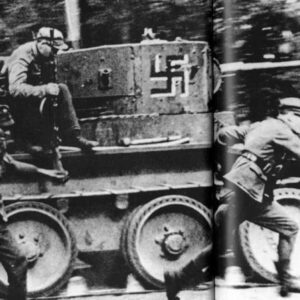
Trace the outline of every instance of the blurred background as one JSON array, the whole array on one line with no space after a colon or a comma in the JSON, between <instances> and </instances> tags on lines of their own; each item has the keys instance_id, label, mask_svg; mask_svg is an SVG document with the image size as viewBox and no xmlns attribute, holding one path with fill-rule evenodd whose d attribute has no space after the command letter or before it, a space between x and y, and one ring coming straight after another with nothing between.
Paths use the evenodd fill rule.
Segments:
<instances>
[{"instance_id":1,"label":"blurred background","mask_svg":"<svg viewBox=\"0 0 300 300\"><path fill-rule=\"evenodd\" d=\"M81 47L88 47L107 44L116 44L132 42L140 42L144 28L153 28L160 38L170 40L180 37L191 40L205 40L213 35L207 33L211 30L211 5L209 0L78 0L81 11ZM35 0L0 0L0 55L9 55L14 48L23 43L32 39L32 32L36 32L39 27L44 26L54 26L62 30L66 35L66 23L64 9L64 0L49 0L45 1Z\"/></svg>"},{"instance_id":2,"label":"blurred background","mask_svg":"<svg viewBox=\"0 0 300 300\"><path fill-rule=\"evenodd\" d=\"M273 107L278 98L289 97L300 97L300 67L285 68L289 62L300 60L300 0L254 0L250 1L242 0L214 0L213 4L214 18L214 32L213 47L215 55L221 63L241 62L246 63L256 63L256 70L243 71L237 70L223 74L223 83L222 88L215 98L215 104L216 110L235 110L239 121L247 120L254 121L262 120ZM282 67L266 69L266 63L275 66L279 61Z\"/></svg>"},{"instance_id":3,"label":"blurred background","mask_svg":"<svg viewBox=\"0 0 300 300\"><path fill-rule=\"evenodd\" d=\"M214 0L213 4L214 8L214 31L215 53L222 62L243 61L278 61L296 59L300 59L300 1L296 0L254 0L250 1L242 0ZM231 55L223 55L230 50Z\"/></svg>"}]
</instances>

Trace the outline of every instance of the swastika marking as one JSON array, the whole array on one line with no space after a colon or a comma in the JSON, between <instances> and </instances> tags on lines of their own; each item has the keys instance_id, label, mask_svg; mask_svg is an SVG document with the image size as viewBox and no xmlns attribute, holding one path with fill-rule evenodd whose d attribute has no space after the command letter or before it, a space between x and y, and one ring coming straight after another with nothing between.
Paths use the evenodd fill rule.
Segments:
<instances>
[{"instance_id":1,"label":"swastika marking","mask_svg":"<svg viewBox=\"0 0 300 300\"><path fill-rule=\"evenodd\" d=\"M183 55L172 55L166 57L166 65L165 70L162 70L162 57L159 53L155 57L154 62L152 62L151 69L150 81L159 86L159 88L156 87L151 89L151 98L160 97L172 96L176 96L176 91L178 85L180 88L180 97L187 97L189 94L189 69L190 71L189 62L189 57L187 54Z\"/></svg>"}]
</instances>

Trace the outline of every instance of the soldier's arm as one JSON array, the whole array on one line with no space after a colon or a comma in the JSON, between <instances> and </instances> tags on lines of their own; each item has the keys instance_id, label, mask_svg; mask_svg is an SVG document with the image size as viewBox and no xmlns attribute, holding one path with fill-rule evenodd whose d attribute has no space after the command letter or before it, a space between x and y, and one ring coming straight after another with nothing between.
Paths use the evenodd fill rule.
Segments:
<instances>
[{"instance_id":1,"label":"soldier's arm","mask_svg":"<svg viewBox=\"0 0 300 300\"><path fill-rule=\"evenodd\" d=\"M27 83L28 75L28 69L32 59L28 54L15 54L10 58L10 62L8 65L8 72L9 90L10 94L14 97L22 97L26 98L31 97L36 97L41 99L45 97L46 93L46 85L42 85L34 86Z\"/></svg>"},{"instance_id":2,"label":"soldier's arm","mask_svg":"<svg viewBox=\"0 0 300 300\"><path fill-rule=\"evenodd\" d=\"M38 168L35 166L34 165L23 162L18 161L13 158L8 154L6 153L3 159L11 171L18 172L26 174L35 174L38 172Z\"/></svg>"},{"instance_id":3,"label":"soldier's arm","mask_svg":"<svg viewBox=\"0 0 300 300\"><path fill-rule=\"evenodd\" d=\"M297 158L300 159L300 137L292 132L291 130L284 130L286 131L279 132L275 138L274 139L274 143L278 145L283 148Z\"/></svg>"},{"instance_id":4,"label":"soldier's arm","mask_svg":"<svg viewBox=\"0 0 300 300\"><path fill-rule=\"evenodd\" d=\"M248 132L250 127L247 125L243 125L241 126L229 126L221 128L217 134L217 136L216 140L219 145L226 146L231 146L238 143L243 143L246 136Z\"/></svg>"},{"instance_id":5,"label":"soldier's arm","mask_svg":"<svg viewBox=\"0 0 300 300\"><path fill-rule=\"evenodd\" d=\"M6 153L4 157L4 161L12 171L24 174L37 174L48 177L61 183L63 183L67 181L69 177L68 176L68 172L66 171L62 171L51 169L49 169L39 168L32 164L21 162L17 160L16 160L8 154Z\"/></svg>"}]
</instances>

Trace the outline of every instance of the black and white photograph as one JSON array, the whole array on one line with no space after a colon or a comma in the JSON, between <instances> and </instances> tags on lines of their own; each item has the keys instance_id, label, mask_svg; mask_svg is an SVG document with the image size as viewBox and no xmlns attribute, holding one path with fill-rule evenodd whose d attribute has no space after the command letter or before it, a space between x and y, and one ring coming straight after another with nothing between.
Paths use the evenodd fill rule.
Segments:
<instances>
[{"instance_id":1,"label":"black and white photograph","mask_svg":"<svg viewBox=\"0 0 300 300\"><path fill-rule=\"evenodd\" d=\"M300 289L300 0L82 0L0 0L0 299L15 300L39 299L86 300L223 300L300 299Z\"/></svg>"}]
</instances>

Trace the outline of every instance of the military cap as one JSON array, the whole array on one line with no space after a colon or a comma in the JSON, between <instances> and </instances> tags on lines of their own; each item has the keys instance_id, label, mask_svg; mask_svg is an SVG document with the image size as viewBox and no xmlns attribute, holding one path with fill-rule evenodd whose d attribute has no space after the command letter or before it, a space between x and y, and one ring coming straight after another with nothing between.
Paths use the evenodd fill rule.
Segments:
<instances>
[{"instance_id":1,"label":"military cap","mask_svg":"<svg viewBox=\"0 0 300 300\"><path fill-rule=\"evenodd\" d=\"M66 50L69 48L67 44L64 41L64 37L62 33L62 32L57 29L49 27L44 27L40 28L37 34L36 38L38 41L43 39L49 41L49 43L51 42L53 47L59 50ZM53 35L52 37L51 31L53 31Z\"/></svg>"},{"instance_id":2,"label":"military cap","mask_svg":"<svg viewBox=\"0 0 300 300\"><path fill-rule=\"evenodd\" d=\"M296 110L300 110L300 98L292 97L288 97L286 98L280 99L279 102L280 102L279 105L280 108L287 108Z\"/></svg>"},{"instance_id":3,"label":"military cap","mask_svg":"<svg viewBox=\"0 0 300 300\"><path fill-rule=\"evenodd\" d=\"M0 105L0 127L6 127L10 126L14 124L14 121L10 113L9 108L7 105Z\"/></svg>"}]
</instances>

